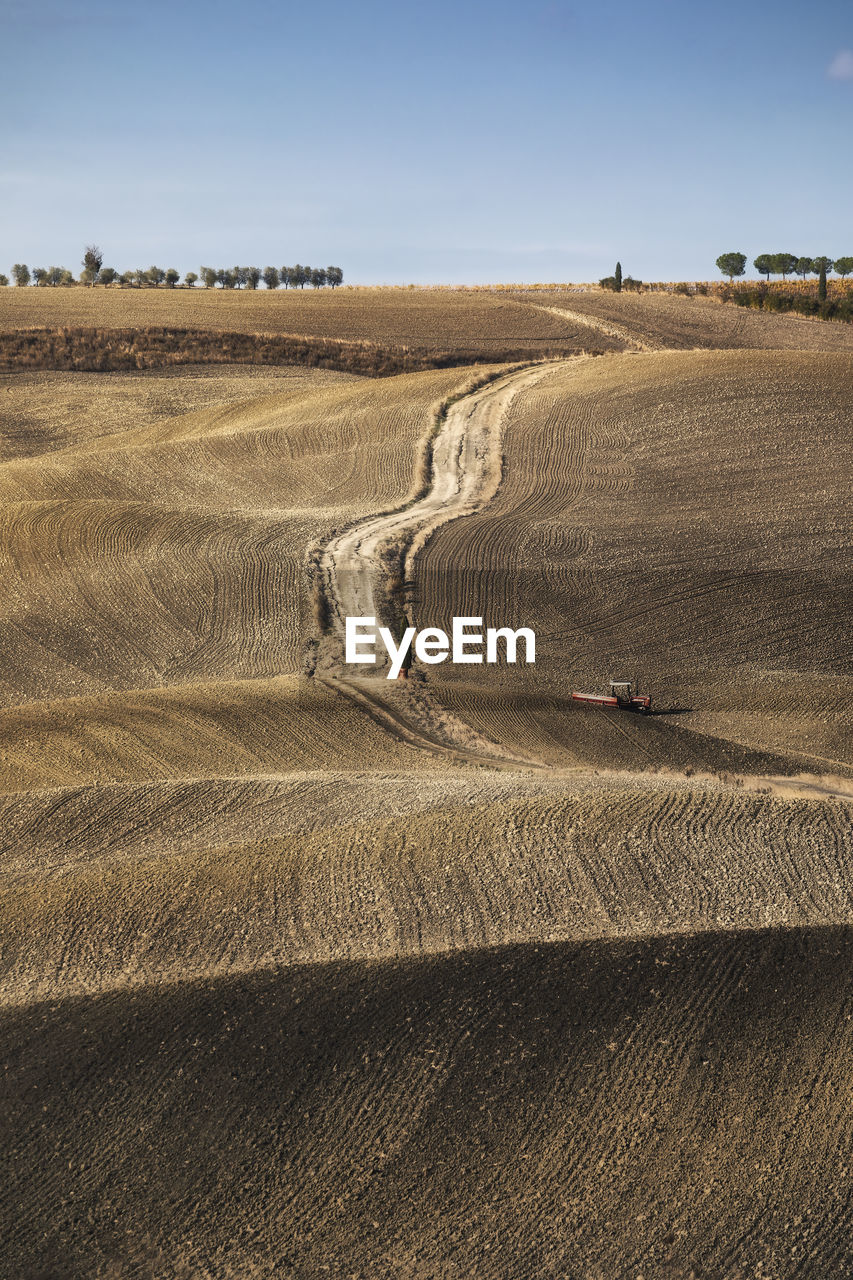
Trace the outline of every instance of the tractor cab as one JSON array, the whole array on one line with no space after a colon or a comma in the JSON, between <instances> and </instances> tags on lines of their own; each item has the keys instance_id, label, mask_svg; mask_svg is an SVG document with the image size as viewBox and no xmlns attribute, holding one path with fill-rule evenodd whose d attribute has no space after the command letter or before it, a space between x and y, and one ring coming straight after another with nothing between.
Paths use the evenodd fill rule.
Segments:
<instances>
[{"instance_id":1,"label":"tractor cab","mask_svg":"<svg viewBox=\"0 0 853 1280\"><path fill-rule=\"evenodd\" d=\"M616 705L623 709L630 709L632 704L632 687L630 682L618 681L610 681L610 688L611 696L616 699Z\"/></svg>"}]
</instances>

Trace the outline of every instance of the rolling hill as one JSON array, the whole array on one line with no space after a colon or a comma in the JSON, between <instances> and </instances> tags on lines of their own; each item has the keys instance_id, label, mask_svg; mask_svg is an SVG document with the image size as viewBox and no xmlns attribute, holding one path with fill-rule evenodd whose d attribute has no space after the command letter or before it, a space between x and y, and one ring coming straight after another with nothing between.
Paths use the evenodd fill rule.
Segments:
<instances>
[{"instance_id":1,"label":"rolling hill","mask_svg":"<svg viewBox=\"0 0 853 1280\"><path fill-rule=\"evenodd\" d=\"M532 371L485 366L368 379L320 370L234 368L4 375L0 741L3 888L0 894L0 1126L6 1171L0 1190L0 1272L26 1280L236 1280L248 1277L564 1278L842 1277L850 1272L851 886L853 777L849 661L849 421L853 360L843 327L730 312L695 298L658 306L572 294L607 354L577 357L579 331L517 299L420 295L273 296L278 324L308 323L358 338L505 344L521 320L569 335L560 356ZM340 666L338 590L347 572L368 573L379 611L392 608L401 564L411 576L407 606L421 627L465 614L537 630L536 666L414 670L406 682L350 678ZM624 674L641 679L662 714L642 718L571 703L570 693ZM197 301L230 328L258 299L217 295ZM75 290L73 306L119 306L125 293ZM126 306L176 306L166 290ZM729 314L747 326L724 342Z\"/></svg>"}]
</instances>

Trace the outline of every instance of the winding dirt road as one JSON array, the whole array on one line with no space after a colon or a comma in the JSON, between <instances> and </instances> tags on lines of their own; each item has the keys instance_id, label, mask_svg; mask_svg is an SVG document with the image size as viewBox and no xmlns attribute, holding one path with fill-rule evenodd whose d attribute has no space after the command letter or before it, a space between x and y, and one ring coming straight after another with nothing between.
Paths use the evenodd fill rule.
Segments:
<instances>
[{"instance_id":1,"label":"winding dirt road","mask_svg":"<svg viewBox=\"0 0 853 1280\"><path fill-rule=\"evenodd\" d=\"M342 644L347 616L379 616L381 610L377 594L383 549L406 546L404 566L408 578L415 556L438 526L481 509L491 501L501 482L501 435L503 419L514 397L540 380L556 366L548 364L512 371L451 404L433 444L431 484L425 496L406 508L365 519L334 537L321 552L320 567L322 587L330 610L333 628ZM378 664L374 675L385 674Z\"/></svg>"},{"instance_id":2,"label":"winding dirt road","mask_svg":"<svg viewBox=\"0 0 853 1280\"><path fill-rule=\"evenodd\" d=\"M316 671L317 677L365 705L369 704L375 716L408 740L416 736L427 750L463 755L467 759L527 765L535 764L504 752L440 706L424 688L402 690L386 680L388 664L380 651L368 677L359 672L359 679L342 663L346 617L374 616L382 623L385 606L380 587L383 570L383 553L401 552L405 580L412 580L414 559L437 527L480 510L492 500L500 484L502 464L501 437L504 420L511 401L557 367L553 362L511 371L451 404L433 442L430 486L423 498L399 510L370 517L332 537L319 558L319 578L331 625L322 645Z\"/></svg>"},{"instance_id":3,"label":"winding dirt road","mask_svg":"<svg viewBox=\"0 0 853 1280\"><path fill-rule=\"evenodd\" d=\"M543 762L514 754L483 735L439 703L421 681L387 681L389 661L379 645L376 666L353 668L344 663L345 624L347 616L372 616L390 625L387 594L382 590L382 577L401 568L404 580L414 581L415 559L435 531L444 524L484 509L494 497L502 480L502 431L507 412L514 398L560 366L554 361L511 371L451 403L432 444L432 462L429 489L422 498L398 510L369 517L336 534L323 549L319 561L319 580L330 624L322 640L315 674L324 684L353 701L394 737L446 760L484 764L490 767L548 769ZM849 799L849 788L836 779L800 775L792 778L749 776L738 783L777 793ZM640 350L651 350L623 331L620 336ZM613 720L613 728L624 734L624 728Z\"/></svg>"}]
</instances>

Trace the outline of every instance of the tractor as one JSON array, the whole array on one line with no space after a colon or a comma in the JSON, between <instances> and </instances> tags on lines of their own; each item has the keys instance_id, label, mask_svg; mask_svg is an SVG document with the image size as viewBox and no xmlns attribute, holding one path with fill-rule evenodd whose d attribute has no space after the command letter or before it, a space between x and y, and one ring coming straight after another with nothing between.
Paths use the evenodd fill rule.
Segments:
<instances>
[{"instance_id":1,"label":"tractor","mask_svg":"<svg viewBox=\"0 0 853 1280\"><path fill-rule=\"evenodd\" d=\"M645 714L649 712L651 705L651 697L647 695L633 694L631 682L626 681L610 681L610 695L584 693L573 691L572 698L578 701L602 707L615 707L619 709Z\"/></svg>"}]
</instances>

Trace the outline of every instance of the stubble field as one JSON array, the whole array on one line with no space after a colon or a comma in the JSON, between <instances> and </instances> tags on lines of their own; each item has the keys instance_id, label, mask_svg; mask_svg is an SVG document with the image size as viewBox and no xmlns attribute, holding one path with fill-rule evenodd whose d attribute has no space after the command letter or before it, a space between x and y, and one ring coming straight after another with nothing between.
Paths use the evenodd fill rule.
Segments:
<instances>
[{"instance_id":1,"label":"stubble field","mask_svg":"<svg viewBox=\"0 0 853 1280\"><path fill-rule=\"evenodd\" d=\"M483 707L493 733L498 729L505 687L508 719L526 723L523 688L553 698L552 728L562 740L566 761L600 764L627 747L601 712L565 705L572 688L595 688L608 678L638 678L660 709L692 709L690 714L627 723L635 754L619 763L723 766L732 742L775 752L816 753L799 767L819 772L825 760L849 765L853 748L851 665L848 491L853 476L849 459L849 407L853 393L853 360L850 356L768 352L643 354L568 365L515 401L504 431L504 481L495 500L483 512L440 528L421 557L419 596L422 612L447 627L453 614L482 614L487 625L535 626L537 665L483 669ZM474 708L470 667L456 670L456 700ZM694 730L723 739L718 745L706 736L694 756Z\"/></svg>"},{"instance_id":2,"label":"stubble field","mask_svg":"<svg viewBox=\"0 0 853 1280\"><path fill-rule=\"evenodd\" d=\"M754 311L721 302L711 297L678 295L659 292L614 294L603 290L593 289L586 292L573 292L563 296L520 292L519 298L531 304L546 305L551 314L569 311L572 323L586 323L598 328L602 336L650 350L711 348L728 349L853 352L853 335L850 324L822 322L787 314Z\"/></svg>"},{"instance_id":3,"label":"stubble field","mask_svg":"<svg viewBox=\"0 0 853 1280\"><path fill-rule=\"evenodd\" d=\"M572 294L571 304L625 335L600 334L611 354L560 361L514 398L501 427L500 487L484 509L440 526L414 560L413 611L419 625L444 625L454 612L537 630L536 666L414 672L405 688L362 687L361 700L313 670L327 640L314 570L317 549L343 526L414 501L430 478L428 441L441 427L440 406L498 370L442 370L377 380L298 368L3 376L3 666L0 735L3 891L0 900L0 1123L8 1173L0 1190L0 1272L23 1277L386 1277L843 1276L850 1268L851 858L849 415L853 357L833 326L750 314L749 350L724 338L729 310L693 299L638 311L633 301ZM486 350L535 309L430 293L410 325ZM399 341L406 294L317 297L313 332L345 303L353 336ZM636 675L663 713L642 719L572 704L570 690ZM429 702L494 755L441 751L422 715ZM141 292L126 305L176 305L166 292ZM206 307L261 301L215 297Z\"/></svg>"}]
</instances>

